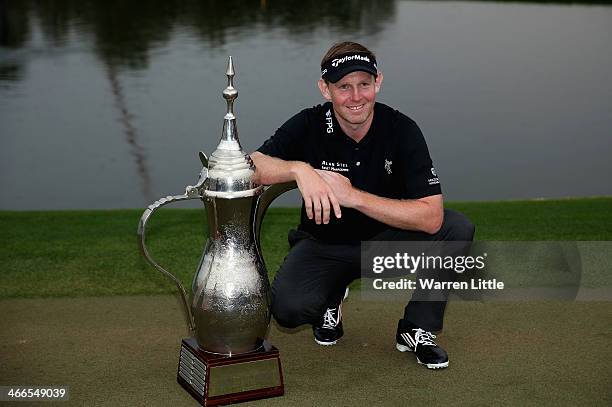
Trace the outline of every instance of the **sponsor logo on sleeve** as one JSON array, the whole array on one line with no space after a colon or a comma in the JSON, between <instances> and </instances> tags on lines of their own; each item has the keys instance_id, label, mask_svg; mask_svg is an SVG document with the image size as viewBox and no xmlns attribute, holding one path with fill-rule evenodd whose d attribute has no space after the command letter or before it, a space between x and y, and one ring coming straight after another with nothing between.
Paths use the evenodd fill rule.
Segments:
<instances>
[{"instance_id":1,"label":"sponsor logo on sleeve","mask_svg":"<svg viewBox=\"0 0 612 407\"><path fill-rule=\"evenodd\" d=\"M439 184L439 178L438 178L434 167L431 168L431 173L433 177L428 179L428 183L430 186Z\"/></svg>"}]
</instances>

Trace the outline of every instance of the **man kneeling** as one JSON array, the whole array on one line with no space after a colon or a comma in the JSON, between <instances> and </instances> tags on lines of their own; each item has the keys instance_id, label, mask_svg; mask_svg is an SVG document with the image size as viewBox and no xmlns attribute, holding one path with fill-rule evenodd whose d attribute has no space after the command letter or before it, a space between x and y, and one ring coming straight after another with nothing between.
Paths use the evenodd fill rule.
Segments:
<instances>
[{"instance_id":1,"label":"man kneeling","mask_svg":"<svg viewBox=\"0 0 612 407\"><path fill-rule=\"evenodd\" d=\"M318 86L327 103L303 110L288 120L251 156L256 166L256 181L265 185L295 181L303 198L300 225L289 233L290 251L272 283L272 313L280 325L291 328L311 323L315 340L319 345L333 345L343 336L342 321L342 303L347 285L360 276L360 242L372 240L416 241L472 241L475 226L459 212L444 209L440 184L421 131L413 120L396 110L375 100L383 81L383 74L378 70L374 54L362 45L350 41L332 45L323 58ZM396 336L398 350L415 352L418 362L434 369L448 367L448 354L434 342L434 331L441 331L446 301L422 301L413 298L405 307L403 318L398 321Z\"/></svg>"}]
</instances>

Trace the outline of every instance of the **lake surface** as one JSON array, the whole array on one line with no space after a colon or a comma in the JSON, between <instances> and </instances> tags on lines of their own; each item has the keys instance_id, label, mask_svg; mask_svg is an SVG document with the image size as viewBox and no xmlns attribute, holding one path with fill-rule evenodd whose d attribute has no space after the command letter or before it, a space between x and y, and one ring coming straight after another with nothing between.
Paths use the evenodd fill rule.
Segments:
<instances>
[{"instance_id":1,"label":"lake surface","mask_svg":"<svg viewBox=\"0 0 612 407\"><path fill-rule=\"evenodd\" d=\"M350 39L363 43L375 52L385 78L379 99L416 119L426 138L447 200L487 200L577 196L612 195L612 51L612 7L604 5L470 2L352 1L331 4L303 1L162 1L134 2L93 0L52 2L0 1L0 209L141 208L162 196L183 192L185 184L194 184L200 169L197 151L212 152L218 141L226 105L220 94L226 85L225 68L228 54L235 58L239 96L236 105L240 138L245 150L253 151L295 112L323 101L316 86L321 56L334 41ZM296 194L279 202L283 205L297 205L300 199Z\"/></svg>"}]
</instances>

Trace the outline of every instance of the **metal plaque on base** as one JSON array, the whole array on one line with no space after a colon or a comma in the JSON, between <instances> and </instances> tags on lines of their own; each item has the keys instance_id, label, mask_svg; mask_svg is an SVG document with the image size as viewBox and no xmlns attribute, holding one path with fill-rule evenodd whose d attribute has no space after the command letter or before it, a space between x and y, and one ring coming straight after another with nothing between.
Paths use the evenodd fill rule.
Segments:
<instances>
[{"instance_id":1,"label":"metal plaque on base","mask_svg":"<svg viewBox=\"0 0 612 407\"><path fill-rule=\"evenodd\" d=\"M251 352L234 356L222 355L201 351L194 337L183 339L181 346L177 379L178 383L184 388L203 406L210 406L223 405L264 398L284 395L284 385L279 351L265 340L261 349Z\"/></svg>"}]
</instances>

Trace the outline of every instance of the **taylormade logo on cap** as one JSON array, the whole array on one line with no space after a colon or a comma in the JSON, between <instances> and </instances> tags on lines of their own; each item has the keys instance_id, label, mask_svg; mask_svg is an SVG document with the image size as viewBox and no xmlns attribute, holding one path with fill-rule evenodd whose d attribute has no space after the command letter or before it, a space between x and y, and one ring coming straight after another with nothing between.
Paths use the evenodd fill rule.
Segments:
<instances>
[{"instance_id":1,"label":"taylormade logo on cap","mask_svg":"<svg viewBox=\"0 0 612 407\"><path fill-rule=\"evenodd\" d=\"M371 62L369 58L366 56L356 54L354 55L344 56L344 57L337 59L337 58L332 60L331 64L333 67L337 67L338 65L343 63L347 61L358 60L366 61L367 62Z\"/></svg>"},{"instance_id":2,"label":"taylormade logo on cap","mask_svg":"<svg viewBox=\"0 0 612 407\"><path fill-rule=\"evenodd\" d=\"M374 56L364 52L351 52L339 55L325 62L321 66L321 73L322 79L335 83L344 76L355 71L361 71L368 72L374 75L378 75L378 70L376 65L376 61Z\"/></svg>"}]
</instances>

